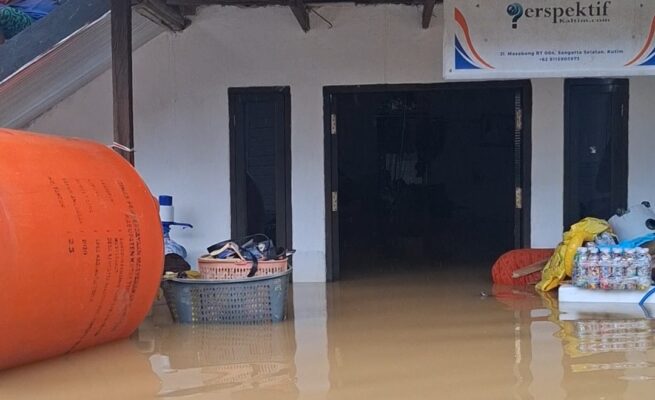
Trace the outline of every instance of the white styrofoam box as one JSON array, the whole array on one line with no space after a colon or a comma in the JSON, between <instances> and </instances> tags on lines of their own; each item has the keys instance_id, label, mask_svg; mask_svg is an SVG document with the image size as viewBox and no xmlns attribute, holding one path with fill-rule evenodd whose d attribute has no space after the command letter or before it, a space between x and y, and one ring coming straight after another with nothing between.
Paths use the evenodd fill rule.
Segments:
<instances>
[{"instance_id":1,"label":"white styrofoam box","mask_svg":"<svg viewBox=\"0 0 655 400\"><path fill-rule=\"evenodd\" d=\"M651 303L645 304L643 308L636 303L602 303L598 302L594 303L588 302L560 302L559 307L560 313L558 319L562 321L571 321L595 319L609 320L616 319L640 319L655 314L655 304Z\"/></svg>"},{"instance_id":2,"label":"white styrofoam box","mask_svg":"<svg viewBox=\"0 0 655 400\"><path fill-rule=\"evenodd\" d=\"M638 304L648 291L606 290L600 290L584 289L576 287L570 284L562 284L559 288L558 298L560 303L574 302L577 303L627 303ZM651 303L655 304L655 293L647 299L646 303Z\"/></svg>"}]
</instances>

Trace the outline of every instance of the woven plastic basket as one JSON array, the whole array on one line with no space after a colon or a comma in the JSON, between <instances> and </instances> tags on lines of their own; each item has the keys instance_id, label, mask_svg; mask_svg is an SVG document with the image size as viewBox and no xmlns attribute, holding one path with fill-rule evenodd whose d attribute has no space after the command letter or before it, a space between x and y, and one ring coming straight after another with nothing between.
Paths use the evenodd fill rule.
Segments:
<instances>
[{"instance_id":1,"label":"woven plastic basket","mask_svg":"<svg viewBox=\"0 0 655 400\"><path fill-rule=\"evenodd\" d=\"M172 316L176 322L185 323L212 323L241 324L275 322L283 321L286 316L286 305L291 268L286 271L278 274L236 280L170 279L162 281L162 289Z\"/></svg>"},{"instance_id":2,"label":"woven plastic basket","mask_svg":"<svg viewBox=\"0 0 655 400\"><path fill-rule=\"evenodd\" d=\"M239 259L235 260L226 260L210 258L208 255L198 258L198 269L203 279L239 279L246 278L252 267L252 262L244 261ZM284 272L288 269L288 259L279 260L258 261L258 269L255 276L261 276L277 274Z\"/></svg>"}]
</instances>

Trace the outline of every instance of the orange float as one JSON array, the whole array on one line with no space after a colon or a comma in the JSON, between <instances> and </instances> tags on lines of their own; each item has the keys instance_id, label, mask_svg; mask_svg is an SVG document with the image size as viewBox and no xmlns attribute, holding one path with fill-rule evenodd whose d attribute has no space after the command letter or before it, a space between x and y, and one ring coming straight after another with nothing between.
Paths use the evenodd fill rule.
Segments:
<instances>
[{"instance_id":1,"label":"orange float","mask_svg":"<svg viewBox=\"0 0 655 400\"><path fill-rule=\"evenodd\" d=\"M512 275L514 271L528 266L534 263L547 259L553 255L555 249L515 249L507 252L500 256L492 267L492 279L494 284L505 285L527 285L534 284L541 279L541 270L519 278L513 278Z\"/></svg>"},{"instance_id":2,"label":"orange float","mask_svg":"<svg viewBox=\"0 0 655 400\"><path fill-rule=\"evenodd\" d=\"M88 141L0 129L0 250L2 277L0 284L0 369L70 352L128 336L138 327L150 308L156 294L163 267L163 242L157 203L133 167L106 146Z\"/></svg>"}]
</instances>

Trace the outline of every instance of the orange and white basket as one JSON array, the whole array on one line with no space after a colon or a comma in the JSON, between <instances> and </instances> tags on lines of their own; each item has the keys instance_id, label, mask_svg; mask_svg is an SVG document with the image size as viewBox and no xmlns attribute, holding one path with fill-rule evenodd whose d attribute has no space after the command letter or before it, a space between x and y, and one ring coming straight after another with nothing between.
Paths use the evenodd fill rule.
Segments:
<instances>
[{"instance_id":1,"label":"orange and white basket","mask_svg":"<svg viewBox=\"0 0 655 400\"><path fill-rule=\"evenodd\" d=\"M246 278L250 272L252 267L252 262L239 259L216 259L208 255L198 258L198 268L201 275L202 279L225 280L230 279L239 279ZM278 260L259 261L257 265L257 273L253 276L260 276L271 275L284 272L288 269L288 259L286 258Z\"/></svg>"}]
</instances>

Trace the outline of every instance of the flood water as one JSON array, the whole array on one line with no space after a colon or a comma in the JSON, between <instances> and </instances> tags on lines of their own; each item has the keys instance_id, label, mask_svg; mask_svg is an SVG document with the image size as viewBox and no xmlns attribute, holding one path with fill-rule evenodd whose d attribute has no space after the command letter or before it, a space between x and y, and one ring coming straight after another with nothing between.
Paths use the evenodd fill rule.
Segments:
<instances>
[{"instance_id":1,"label":"flood water","mask_svg":"<svg viewBox=\"0 0 655 400\"><path fill-rule=\"evenodd\" d=\"M648 399L655 393L655 355L651 311L634 306L559 304L556 298L539 296L529 289L492 287L486 274L427 273L422 272L325 284L295 284L293 291L293 318L281 324L252 326L188 326L172 324L165 306L158 306L131 339L0 373L0 399L363 399Z\"/></svg>"}]
</instances>

